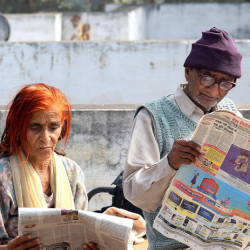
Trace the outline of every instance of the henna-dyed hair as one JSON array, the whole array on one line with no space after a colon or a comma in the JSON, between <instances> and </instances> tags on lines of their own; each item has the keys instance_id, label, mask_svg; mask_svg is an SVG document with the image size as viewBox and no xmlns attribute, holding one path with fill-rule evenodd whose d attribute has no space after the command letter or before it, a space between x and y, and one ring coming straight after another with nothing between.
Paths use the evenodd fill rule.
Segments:
<instances>
[{"instance_id":1,"label":"henna-dyed hair","mask_svg":"<svg viewBox=\"0 0 250 250\"><path fill-rule=\"evenodd\" d=\"M7 157L16 152L21 158L21 150L24 149L27 154L27 160L28 158L28 153L27 128L29 120L34 111L45 110L53 108L57 113L61 115L61 119L62 129L59 139L62 144L62 148L55 148L55 152L60 155L65 155L64 149L66 148L66 144L70 133L71 111L71 104L67 100L65 95L60 90L56 88L42 83L34 84L25 85L16 95L14 99L10 102L9 107L9 111L7 116L5 128L1 137L0 150L0 158Z\"/></svg>"}]
</instances>

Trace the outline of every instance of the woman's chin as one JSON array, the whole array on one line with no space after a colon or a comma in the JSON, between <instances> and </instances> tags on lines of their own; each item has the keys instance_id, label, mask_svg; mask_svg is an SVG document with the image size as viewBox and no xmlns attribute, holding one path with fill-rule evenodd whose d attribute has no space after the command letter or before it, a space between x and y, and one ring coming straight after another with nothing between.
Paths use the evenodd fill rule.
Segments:
<instances>
[{"instance_id":1,"label":"woman's chin","mask_svg":"<svg viewBox=\"0 0 250 250\"><path fill-rule=\"evenodd\" d=\"M42 152L41 150L40 157L46 159L51 158L51 157L53 153L53 151L51 150L43 150Z\"/></svg>"},{"instance_id":2,"label":"woman's chin","mask_svg":"<svg viewBox=\"0 0 250 250\"><path fill-rule=\"evenodd\" d=\"M45 149L41 150L39 150L39 152L35 154L30 154L29 157L31 159L33 159L33 161L41 162L42 161L46 161L50 160L53 153L54 152L50 149L43 150Z\"/></svg>"}]
</instances>

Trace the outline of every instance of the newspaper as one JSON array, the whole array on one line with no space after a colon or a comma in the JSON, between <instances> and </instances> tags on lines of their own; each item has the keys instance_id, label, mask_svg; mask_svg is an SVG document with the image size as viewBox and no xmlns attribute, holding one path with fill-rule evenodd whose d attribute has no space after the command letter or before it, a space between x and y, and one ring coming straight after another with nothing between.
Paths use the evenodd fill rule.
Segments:
<instances>
[{"instance_id":1,"label":"newspaper","mask_svg":"<svg viewBox=\"0 0 250 250\"><path fill-rule=\"evenodd\" d=\"M250 246L250 120L238 116L232 112L224 110L220 110L204 116L199 123L191 139L201 146L201 155L194 164L188 165L182 165L165 194L160 212L154 222L154 228L167 237L175 239L195 249L218 249L243 250Z\"/></svg>"},{"instance_id":2,"label":"newspaper","mask_svg":"<svg viewBox=\"0 0 250 250\"><path fill-rule=\"evenodd\" d=\"M18 234L21 235L30 233L34 237L40 237L40 241L43 245L43 250L53 250L57 249L70 250L82 250L82 243L95 242L100 250L127 250L133 243L130 239L130 234L133 224L133 220L124 218L80 210L63 209L49 208L45 209L41 208L19 208L18 227Z\"/></svg>"}]
</instances>

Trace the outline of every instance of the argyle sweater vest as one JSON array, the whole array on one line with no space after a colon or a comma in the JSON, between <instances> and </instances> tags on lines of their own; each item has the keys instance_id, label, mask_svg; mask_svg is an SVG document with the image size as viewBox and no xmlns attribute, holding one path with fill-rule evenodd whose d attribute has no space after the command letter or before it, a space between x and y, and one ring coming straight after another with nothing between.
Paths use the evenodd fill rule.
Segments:
<instances>
[{"instance_id":1,"label":"argyle sweater vest","mask_svg":"<svg viewBox=\"0 0 250 250\"><path fill-rule=\"evenodd\" d=\"M177 107L170 101L165 96L160 99L144 104L138 107L135 113L135 117L141 108L146 108L153 116L155 122L157 133L157 137L160 155L161 159L171 151L175 139L185 139L190 140L194 131L198 124L192 120L181 112L181 110ZM149 244L148 250L170 250L178 248L184 248L188 246L173 239L168 238L163 235L153 228L153 223L161 207L160 205L155 212L151 213L143 211L146 222L146 232ZM218 109L225 109L230 110L236 112L237 109L234 103L228 98L224 98L218 105Z\"/></svg>"}]
</instances>

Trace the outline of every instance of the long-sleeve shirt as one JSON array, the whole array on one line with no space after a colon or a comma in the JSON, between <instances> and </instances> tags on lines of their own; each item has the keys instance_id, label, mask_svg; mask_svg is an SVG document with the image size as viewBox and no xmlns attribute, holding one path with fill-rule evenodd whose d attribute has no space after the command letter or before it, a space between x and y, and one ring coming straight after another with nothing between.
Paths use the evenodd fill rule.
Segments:
<instances>
[{"instance_id":1,"label":"long-sleeve shirt","mask_svg":"<svg viewBox=\"0 0 250 250\"><path fill-rule=\"evenodd\" d=\"M149 212L154 212L160 204L165 193L171 181L177 172L177 170L173 169L169 164L167 155L161 159L158 144L156 126L152 114L147 109L143 108L139 112L135 118L132 130L130 145L127 158L125 165L123 177L123 188L125 197L138 207ZM174 103L183 113L197 123L203 117L204 113L199 107L195 105L189 97L184 93L183 89L186 85L181 85L173 95L168 96L168 99ZM217 110L217 107L213 107L212 111ZM240 115L242 114L238 113L236 114Z\"/></svg>"}]
</instances>

